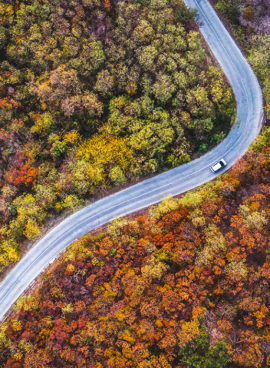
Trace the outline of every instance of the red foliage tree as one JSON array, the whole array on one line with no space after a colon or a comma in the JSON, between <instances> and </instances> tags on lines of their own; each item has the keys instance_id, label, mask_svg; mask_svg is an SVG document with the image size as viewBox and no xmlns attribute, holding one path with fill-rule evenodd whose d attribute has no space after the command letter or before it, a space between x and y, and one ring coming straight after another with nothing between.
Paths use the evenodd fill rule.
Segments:
<instances>
[{"instance_id":1,"label":"red foliage tree","mask_svg":"<svg viewBox=\"0 0 270 368\"><path fill-rule=\"evenodd\" d=\"M32 159L21 153L16 153L16 154L12 163L12 165L8 172L6 174L7 181L11 184L18 186L24 186L29 187L35 184L37 178L38 172L38 168L34 167L32 163Z\"/></svg>"}]
</instances>

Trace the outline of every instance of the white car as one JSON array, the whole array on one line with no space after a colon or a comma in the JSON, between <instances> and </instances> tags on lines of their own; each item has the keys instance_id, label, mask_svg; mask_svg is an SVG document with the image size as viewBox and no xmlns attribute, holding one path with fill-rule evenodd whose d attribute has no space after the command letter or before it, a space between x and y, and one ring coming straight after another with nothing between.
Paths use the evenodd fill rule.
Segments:
<instances>
[{"instance_id":1,"label":"white car","mask_svg":"<svg viewBox=\"0 0 270 368\"><path fill-rule=\"evenodd\" d=\"M216 172L220 170L227 165L226 161L222 158L221 160L216 163L212 166L211 167L212 172L216 173Z\"/></svg>"}]
</instances>

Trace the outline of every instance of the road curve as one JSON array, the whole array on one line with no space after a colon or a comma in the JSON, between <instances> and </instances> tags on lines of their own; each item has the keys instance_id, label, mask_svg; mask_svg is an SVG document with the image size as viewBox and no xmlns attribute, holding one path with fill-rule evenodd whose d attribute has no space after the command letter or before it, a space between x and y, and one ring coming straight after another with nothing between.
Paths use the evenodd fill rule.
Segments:
<instances>
[{"instance_id":1,"label":"road curve","mask_svg":"<svg viewBox=\"0 0 270 368\"><path fill-rule=\"evenodd\" d=\"M260 131L263 119L263 101L261 89L251 68L207 0L184 0L188 7L198 9L200 29L205 39L227 77L233 89L237 103L237 112L240 123L235 125L225 140L212 150L198 159L139 183L91 204L67 218L42 238L20 261L0 284L0 319L2 319L14 302L49 263L73 241L87 232L116 218L139 210L160 201L164 196L169 194L176 195L198 186L216 177L209 169L210 165L219 159L224 157L228 164L227 169L233 165L237 159L247 151L250 144L256 137Z\"/></svg>"}]
</instances>

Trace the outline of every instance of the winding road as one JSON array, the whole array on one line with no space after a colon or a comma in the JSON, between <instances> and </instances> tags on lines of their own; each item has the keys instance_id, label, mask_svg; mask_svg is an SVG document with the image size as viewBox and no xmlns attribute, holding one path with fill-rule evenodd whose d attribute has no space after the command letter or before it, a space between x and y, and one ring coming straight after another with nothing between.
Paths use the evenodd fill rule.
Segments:
<instances>
[{"instance_id":1,"label":"winding road","mask_svg":"<svg viewBox=\"0 0 270 368\"><path fill-rule=\"evenodd\" d=\"M227 77L233 89L237 103L237 112L240 123L235 125L225 140L212 150L203 156L193 161L127 188L91 204L67 218L43 237L21 260L10 272L0 285L0 320L4 317L6 313L16 300L49 263L53 261L71 242L86 233L114 219L134 212L158 202L166 195L176 195L198 186L217 177L210 171L210 166L222 157L228 162L227 170L247 151L250 144L260 132L263 119L263 102L262 91L252 70L236 44L227 31L207 0L184 0L188 8L198 8L198 18L200 30L213 53Z\"/></svg>"}]
</instances>

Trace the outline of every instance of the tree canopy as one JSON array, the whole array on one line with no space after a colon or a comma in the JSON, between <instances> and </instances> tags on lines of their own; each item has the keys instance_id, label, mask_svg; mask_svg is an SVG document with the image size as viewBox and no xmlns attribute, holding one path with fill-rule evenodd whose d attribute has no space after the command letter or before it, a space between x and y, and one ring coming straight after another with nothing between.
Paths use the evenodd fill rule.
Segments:
<instances>
[{"instance_id":1,"label":"tree canopy","mask_svg":"<svg viewBox=\"0 0 270 368\"><path fill-rule=\"evenodd\" d=\"M229 130L234 116L234 102L232 93L223 75L206 49L193 21L194 13L187 10L181 1L169 0L120 1L102 0L19 0L0 1L0 197L0 243L5 245L1 248L0 272L4 271L8 265L18 259L29 240L35 240L42 233L45 222L56 217L61 212L74 210L98 193L106 193L110 189L184 163L199 155L220 141ZM28 199L30 204L39 203L39 217L32 211L26 211L21 216L22 208Z\"/></svg>"},{"instance_id":2,"label":"tree canopy","mask_svg":"<svg viewBox=\"0 0 270 368\"><path fill-rule=\"evenodd\" d=\"M136 217L118 219L102 229L86 235L72 244L60 258L41 276L42 282L37 287L17 301L14 312L0 328L0 364L2 368L40 366L46 368L59 366L70 367L117 368L121 367L140 368L264 368L269 366L269 289L270 278L269 257L269 217L270 213L269 158L269 147L270 129L266 128L255 143L249 153L221 178L179 198L168 198ZM34 212L36 203L32 202L31 207Z\"/></svg>"}]
</instances>

